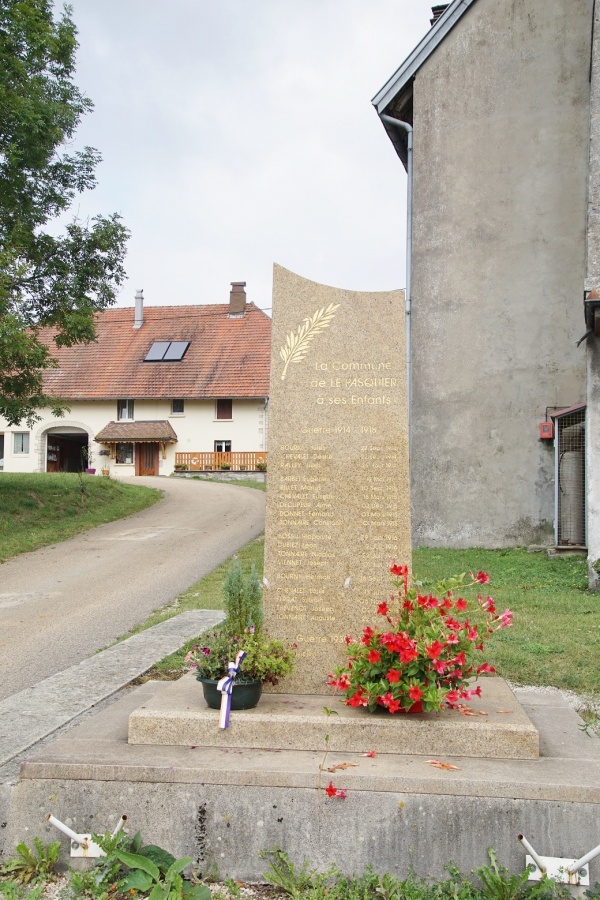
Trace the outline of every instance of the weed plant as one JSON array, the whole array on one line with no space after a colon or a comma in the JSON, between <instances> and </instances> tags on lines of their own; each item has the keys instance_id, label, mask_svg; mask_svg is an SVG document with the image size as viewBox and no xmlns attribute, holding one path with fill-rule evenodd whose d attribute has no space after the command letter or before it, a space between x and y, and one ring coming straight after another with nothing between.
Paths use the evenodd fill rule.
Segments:
<instances>
[{"instance_id":1,"label":"weed plant","mask_svg":"<svg viewBox=\"0 0 600 900\"><path fill-rule=\"evenodd\" d=\"M52 881L56 879L56 869L60 853L61 845L59 840L46 845L39 838L35 837L33 851L23 841L16 845L16 856L9 859L0 866L0 877L7 877L23 885L33 884L39 881Z\"/></svg>"},{"instance_id":2,"label":"weed plant","mask_svg":"<svg viewBox=\"0 0 600 900\"><path fill-rule=\"evenodd\" d=\"M269 870L263 874L267 882L279 888L295 900L571 900L572 895L566 885L547 879L537 882L528 882L528 871L514 874L498 863L493 848L488 849L489 864L481 867L468 878L452 863L445 866L449 877L439 882L430 882L413 874L402 880L389 873L381 875L369 868L361 874L344 877L335 866L323 873L313 868L306 859L300 868L292 862L285 851L276 848L263 852L262 857L270 861ZM587 900L600 900L600 884L594 886L583 894Z\"/></svg>"}]
</instances>

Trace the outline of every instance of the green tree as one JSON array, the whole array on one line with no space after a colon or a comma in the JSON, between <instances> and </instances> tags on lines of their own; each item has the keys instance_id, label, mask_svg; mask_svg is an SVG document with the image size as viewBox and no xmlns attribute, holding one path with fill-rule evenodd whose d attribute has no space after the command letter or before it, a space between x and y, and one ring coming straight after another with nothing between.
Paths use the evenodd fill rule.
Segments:
<instances>
[{"instance_id":1,"label":"green tree","mask_svg":"<svg viewBox=\"0 0 600 900\"><path fill-rule=\"evenodd\" d=\"M57 347L92 341L95 335L94 313L113 304L125 276L123 264L128 233L117 214L85 221L73 218L57 237L57 224L50 233L48 223L66 213L77 194L96 186L94 171L101 157L94 148L66 152L82 116L92 109L92 103L73 83L77 40L70 7L66 6L55 22L51 0L0 0L0 413L13 425L25 420L30 426L39 417L35 410L48 405L59 415L66 407L43 391L43 373L55 365L51 348L40 337L40 328L51 326Z\"/></svg>"}]
</instances>

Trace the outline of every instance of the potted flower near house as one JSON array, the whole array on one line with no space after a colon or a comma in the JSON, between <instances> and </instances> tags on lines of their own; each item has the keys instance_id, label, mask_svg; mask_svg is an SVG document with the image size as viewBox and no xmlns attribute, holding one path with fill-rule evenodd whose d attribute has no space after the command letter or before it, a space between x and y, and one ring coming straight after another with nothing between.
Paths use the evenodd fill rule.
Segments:
<instances>
[{"instance_id":1,"label":"potted flower near house","mask_svg":"<svg viewBox=\"0 0 600 900\"><path fill-rule=\"evenodd\" d=\"M248 709L256 706L261 696L263 683L277 684L280 679L290 674L293 670L295 647L286 647L280 640L271 639L263 629L262 602L262 592L254 564L249 575L244 575L239 559L233 561L224 583L224 607L226 618L222 625L202 636L202 642L195 646L186 656L188 667L196 672L196 677L202 684L205 699L210 708L219 709L222 697L217 688L217 683L228 671L229 664L235 660L238 652L242 649L246 654L233 687L231 709Z\"/></svg>"},{"instance_id":2,"label":"potted flower near house","mask_svg":"<svg viewBox=\"0 0 600 900\"><path fill-rule=\"evenodd\" d=\"M81 450L81 455L82 459L85 463L85 473L87 474L94 475L96 471L92 464L93 462L93 456L92 452L88 447L84 446Z\"/></svg>"},{"instance_id":3,"label":"potted flower near house","mask_svg":"<svg viewBox=\"0 0 600 900\"><path fill-rule=\"evenodd\" d=\"M107 461L103 459L101 465L101 472L103 476L108 477L110 474L110 469ZM109 450L105 449L99 450L99 456L104 457L109 457Z\"/></svg>"},{"instance_id":4,"label":"potted flower near house","mask_svg":"<svg viewBox=\"0 0 600 900\"><path fill-rule=\"evenodd\" d=\"M386 709L389 713L438 711L446 706L453 708L481 693L481 686L471 687L470 680L481 674L496 671L484 659L484 642L494 631L511 625L511 610L498 614L492 597L478 593L475 599L468 599L467 592L488 583L490 578L482 571L467 581L465 574L440 583L435 593L422 594L417 585L410 585L408 567L394 564L390 568L398 592L390 601L380 603L377 612L381 619L381 625L365 627L358 641L346 636L348 659L345 666L339 666L328 679L328 684L343 692L346 704L353 707L363 707L372 712Z\"/></svg>"}]
</instances>

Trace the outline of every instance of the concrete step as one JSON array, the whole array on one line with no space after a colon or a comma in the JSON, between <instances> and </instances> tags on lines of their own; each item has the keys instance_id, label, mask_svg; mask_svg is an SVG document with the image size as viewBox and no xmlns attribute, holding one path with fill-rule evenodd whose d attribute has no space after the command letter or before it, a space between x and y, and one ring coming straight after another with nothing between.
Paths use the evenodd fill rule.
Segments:
<instances>
[{"instance_id":1,"label":"concrete step","mask_svg":"<svg viewBox=\"0 0 600 900\"><path fill-rule=\"evenodd\" d=\"M337 697L330 695L284 694L264 693L257 708L232 712L230 726L227 730L218 728L218 712L207 707L203 699L201 686L191 674L170 685L130 715L129 722L129 744L196 745L206 747L319 751L325 748L327 735L330 750L362 754L376 746L379 753L436 755L447 754L470 757L533 759L539 757L539 734L506 682L500 678L481 679L482 697L469 702L473 715L467 716L458 710L447 710L434 714L372 714L365 710L349 708ZM333 709L335 714L327 717L323 708Z\"/></svg>"}]
</instances>

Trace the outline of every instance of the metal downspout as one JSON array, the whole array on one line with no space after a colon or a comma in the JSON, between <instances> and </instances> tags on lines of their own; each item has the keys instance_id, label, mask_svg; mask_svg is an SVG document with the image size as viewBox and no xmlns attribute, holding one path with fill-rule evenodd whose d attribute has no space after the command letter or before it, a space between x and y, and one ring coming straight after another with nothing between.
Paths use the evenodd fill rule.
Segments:
<instances>
[{"instance_id":1,"label":"metal downspout","mask_svg":"<svg viewBox=\"0 0 600 900\"><path fill-rule=\"evenodd\" d=\"M406 273L405 306L406 361L407 371L406 379L407 395L407 413L410 439L411 395L411 368L410 363L411 341L411 301L412 249L412 217L413 195L413 128L409 123L382 113L381 120L405 131L407 135L407 217L406 240Z\"/></svg>"}]
</instances>

